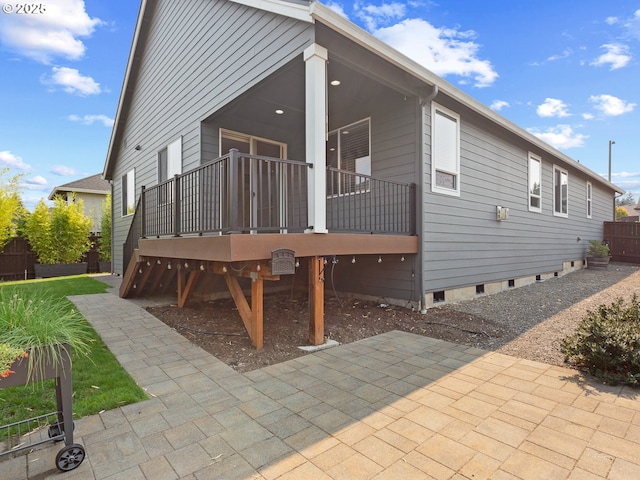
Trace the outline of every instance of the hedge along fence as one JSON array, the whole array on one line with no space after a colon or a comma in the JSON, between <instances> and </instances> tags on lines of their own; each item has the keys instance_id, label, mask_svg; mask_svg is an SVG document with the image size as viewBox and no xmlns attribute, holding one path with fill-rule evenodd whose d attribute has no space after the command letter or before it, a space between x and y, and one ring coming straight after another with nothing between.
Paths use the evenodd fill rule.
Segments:
<instances>
[{"instance_id":1,"label":"hedge along fence","mask_svg":"<svg viewBox=\"0 0 640 480\"><path fill-rule=\"evenodd\" d=\"M6 281L30 279L35 278L34 264L36 261L36 255L32 250L27 240L23 237L13 237L0 254L0 281ZM95 273L99 271L98 262L99 257L98 248L101 236L91 235L89 238L92 244L90 251L86 254L82 261L87 263L87 273Z\"/></svg>"}]
</instances>

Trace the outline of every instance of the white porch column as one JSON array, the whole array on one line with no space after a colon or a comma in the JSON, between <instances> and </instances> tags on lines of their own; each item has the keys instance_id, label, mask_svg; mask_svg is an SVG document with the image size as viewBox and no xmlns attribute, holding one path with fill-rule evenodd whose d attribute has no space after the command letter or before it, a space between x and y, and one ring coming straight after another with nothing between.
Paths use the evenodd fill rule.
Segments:
<instances>
[{"instance_id":1,"label":"white porch column","mask_svg":"<svg viewBox=\"0 0 640 480\"><path fill-rule=\"evenodd\" d=\"M328 58L328 49L314 43L304 51L305 71L305 100L306 122L305 126L306 146L306 161L312 164L312 168L308 168L308 217L309 225L313 226L313 230L308 230L307 233L327 233L326 220L326 141L328 116L327 107L326 65Z\"/></svg>"}]
</instances>

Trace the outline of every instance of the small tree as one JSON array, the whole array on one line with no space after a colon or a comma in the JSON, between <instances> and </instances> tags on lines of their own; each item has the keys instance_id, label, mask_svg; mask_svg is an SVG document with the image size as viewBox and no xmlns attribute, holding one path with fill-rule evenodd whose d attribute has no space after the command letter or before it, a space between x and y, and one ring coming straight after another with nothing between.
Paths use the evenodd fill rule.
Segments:
<instances>
[{"instance_id":1,"label":"small tree","mask_svg":"<svg viewBox=\"0 0 640 480\"><path fill-rule=\"evenodd\" d=\"M37 256L40 263L48 264L71 263L78 262L91 246L89 238L92 222L90 217L84 215L82 200L76 201L75 196L68 203L60 196L55 196L54 205L50 211L43 199L37 204L32 214L28 216L25 222L25 235Z\"/></svg>"},{"instance_id":2,"label":"small tree","mask_svg":"<svg viewBox=\"0 0 640 480\"><path fill-rule=\"evenodd\" d=\"M625 217L629 216L629 215L626 209L621 206L617 206L616 205L615 210L616 219Z\"/></svg>"},{"instance_id":3,"label":"small tree","mask_svg":"<svg viewBox=\"0 0 640 480\"><path fill-rule=\"evenodd\" d=\"M109 193L101 205L101 235L99 247L99 256L101 261L111 261L111 227L112 219L111 196Z\"/></svg>"},{"instance_id":4,"label":"small tree","mask_svg":"<svg viewBox=\"0 0 640 480\"><path fill-rule=\"evenodd\" d=\"M21 201L18 193L19 185L20 175L16 175L10 178L6 182L3 178L9 169L5 168L0 170L0 250L3 249L12 237L16 236L17 225L23 209Z\"/></svg>"},{"instance_id":5,"label":"small tree","mask_svg":"<svg viewBox=\"0 0 640 480\"><path fill-rule=\"evenodd\" d=\"M615 204L618 206L628 205L632 205L636 203L633 196L632 192L627 192L624 196L616 198Z\"/></svg>"}]
</instances>

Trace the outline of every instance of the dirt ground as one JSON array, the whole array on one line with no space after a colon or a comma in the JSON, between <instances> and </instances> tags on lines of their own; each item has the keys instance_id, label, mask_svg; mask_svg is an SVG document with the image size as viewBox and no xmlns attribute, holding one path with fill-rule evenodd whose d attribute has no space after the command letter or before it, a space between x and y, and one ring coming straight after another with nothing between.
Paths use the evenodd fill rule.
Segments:
<instances>
[{"instance_id":1,"label":"dirt ground","mask_svg":"<svg viewBox=\"0 0 640 480\"><path fill-rule=\"evenodd\" d=\"M297 347L309 345L308 303L306 295L294 295L282 293L264 295L264 349L256 350L251 345L239 314L231 299L194 303L181 309L174 305L147 308L148 311L191 341L241 373L296 358L307 353ZM392 330L400 330L467 345L490 349L492 345L509 334L504 325L447 307L429 309L426 314L401 307L351 299L339 299L328 295L325 299L325 337L343 344L355 341Z\"/></svg>"}]
</instances>

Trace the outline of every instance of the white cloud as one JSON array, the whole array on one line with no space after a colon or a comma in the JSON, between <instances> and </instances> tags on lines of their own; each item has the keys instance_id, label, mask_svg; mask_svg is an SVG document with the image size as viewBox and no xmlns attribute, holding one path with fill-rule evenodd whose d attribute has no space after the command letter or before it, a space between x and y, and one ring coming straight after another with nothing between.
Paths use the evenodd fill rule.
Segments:
<instances>
[{"instance_id":1,"label":"white cloud","mask_svg":"<svg viewBox=\"0 0 640 480\"><path fill-rule=\"evenodd\" d=\"M66 67L53 67L51 77L42 79L42 82L49 85L60 86L67 93L83 96L101 93L100 84L94 81L91 77L81 75L78 70Z\"/></svg>"},{"instance_id":2,"label":"white cloud","mask_svg":"<svg viewBox=\"0 0 640 480\"><path fill-rule=\"evenodd\" d=\"M583 119L587 120L591 120L595 118L595 116L593 114L589 113L583 113L582 115Z\"/></svg>"},{"instance_id":3,"label":"white cloud","mask_svg":"<svg viewBox=\"0 0 640 480\"><path fill-rule=\"evenodd\" d=\"M489 108L495 111L499 111L506 107L510 107L510 105L508 102L501 100L495 100L490 106Z\"/></svg>"},{"instance_id":4,"label":"white cloud","mask_svg":"<svg viewBox=\"0 0 640 480\"><path fill-rule=\"evenodd\" d=\"M637 9L632 17L624 22L624 26L629 34L637 39L640 39L640 9Z\"/></svg>"},{"instance_id":5,"label":"white cloud","mask_svg":"<svg viewBox=\"0 0 640 480\"><path fill-rule=\"evenodd\" d=\"M619 22L619 18L614 16L610 16L605 19L605 22L609 25L613 25Z\"/></svg>"},{"instance_id":6,"label":"white cloud","mask_svg":"<svg viewBox=\"0 0 640 480\"><path fill-rule=\"evenodd\" d=\"M53 2L40 2L46 10L42 13L25 15L13 14L0 14L0 39L3 45L9 50L46 64L51 63L52 59L59 57L71 60L77 60L83 57L86 47L80 38L89 36L94 32L95 28L104 23L98 18L90 18L85 9L85 2L81 0L57 0Z\"/></svg>"},{"instance_id":7,"label":"white cloud","mask_svg":"<svg viewBox=\"0 0 640 480\"><path fill-rule=\"evenodd\" d=\"M640 178L640 172L621 172L619 173L612 173L612 178L632 178L636 177Z\"/></svg>"},{"instance_id":8,"label":"white cloud","mask_svg":"<svg viewBox=\"0 0 640 480\"><path fill-rule=\"evenodd\" d=\"M594 108L606 116L616 116L633 111L633 110L636 105L635 103L630 103L611 95L604 94L602 95L594 95L589 98L589 101L594 104Z\"/></svg>"},{"instance_id":9,"label":"white cloud","mask_svg":"<svg viewBox=\"0 0 640 480\"><path fill-rule=\"evenodd\" d=\"M26 180L25 181L26 184L36 186L45 186L48 184L47 180L43 177L39 175L36 176Z\"/></svg>"},{"instance_id":10,"label":"white cloud","mask_svg":"<svg viewBox=\"0 0 640 480\"><path fill-rule=\"evenodd\" d=\"M31 166L25 163L22 158L18 156L13 154L10 151L6 150L4 151L0 151L0 164L11 168L15 168L20 170L27 171L31 170Z\"/></svg>"},{"instance_id":11,"label":"white cloud","mask_svg":"<svg viewBox=\"0 0 640 480\"><path fill-rule=\"evenodd\" d=\"M563 54L556 54L551 56L546 59L549 61L556 61L561 59L566 58L573 54L573 50L569 49L565 49L562 53Z\"/></svg>"},{"instance_id":12,"label":"white cloud","mask_svg":"<svg viewBox=\"0 0 640 480\"><path fill-rule=\"evenodd\" d=\"M68 120L81 123L85 125L92 125L96 122L101 122L104 126L109 128L113 127L114 119L102 114L97 115L86 115L82 116L74 115L68 115Z\"/></svg>"},{"instance_id":13,"label":"white cloud","mask_svg":"<svg viewBox=\"0 0 640 480\"><path fill-rule=\"evenodd\" d=\"M50 172L56 175L63 176L68 176L77 175L77 171L74 168L61 165L56 165L51 168Z\"/></svg>"},{"instance_id":14,"label":"white cloud","mask_svg":"<svg viewBox=\"0 0 640 480\"><path fill-rule=\"evenodd\" d=\"M476 34L472 31L460 31L455 29L437 28L422 19L406 19L397 24L375 30L373 34L412 59L440 76L457 75L466 78L473 78L476 87L488 87L498 78L498 74L493 68L490 61L478 58L479 45L471 40Z\"/></svg>"},{"instance_id":15,"label":"white cloud","mask_svg":"<svg viewBox=\"0 0 640 480\"><path fill-rule=\"evenodd\" d=\"M629 48L627 45L610 43L602 45L601 48L605 49L608 51L591 62L590 65L597 66L604 66L609 65L611 70L622 68L626 66L630 62L631 58L629 54Z\"/></svg>"},{"instance_id":16,"label":"white cloud","mask_svg":"<svg viewBox=\"0 0 640 480\"><path fill-rule=\"evenodd\" d=\"M546 98L544 102L536 108L537 114L541 117L556 117L561 118L570 116L567 110L568 106L561 100L552 98Z\"/></svg>"},{"instance_id":17,"label":"white cloud","mask_svg":"<svg viewBox=\"0 0 640 480\"><path fill-rule=\"evenodd\" d=\"M354 6L354 10L357 17L361 19L365 24L367 30L372 31L376 30L381 25L388 25L392 22L403 18L406 12L406 7L404 4L395 2L393 3L384 3L381 5L363 5L357 1Z\"/></svg>"},{"instance_id":18,"label":"white cloud","mask_svg":"<svg viewBox=\"0 0 640 480\"><path fill-rule=\"evenodd\" d=\"M582 147L588 136L581 134L575 133L570 125L563 124L548 128L544 131L540 131L537 129L528 129L529 132L557 149L567 149L577 147Z\"/></svg>"}]
</instances>

